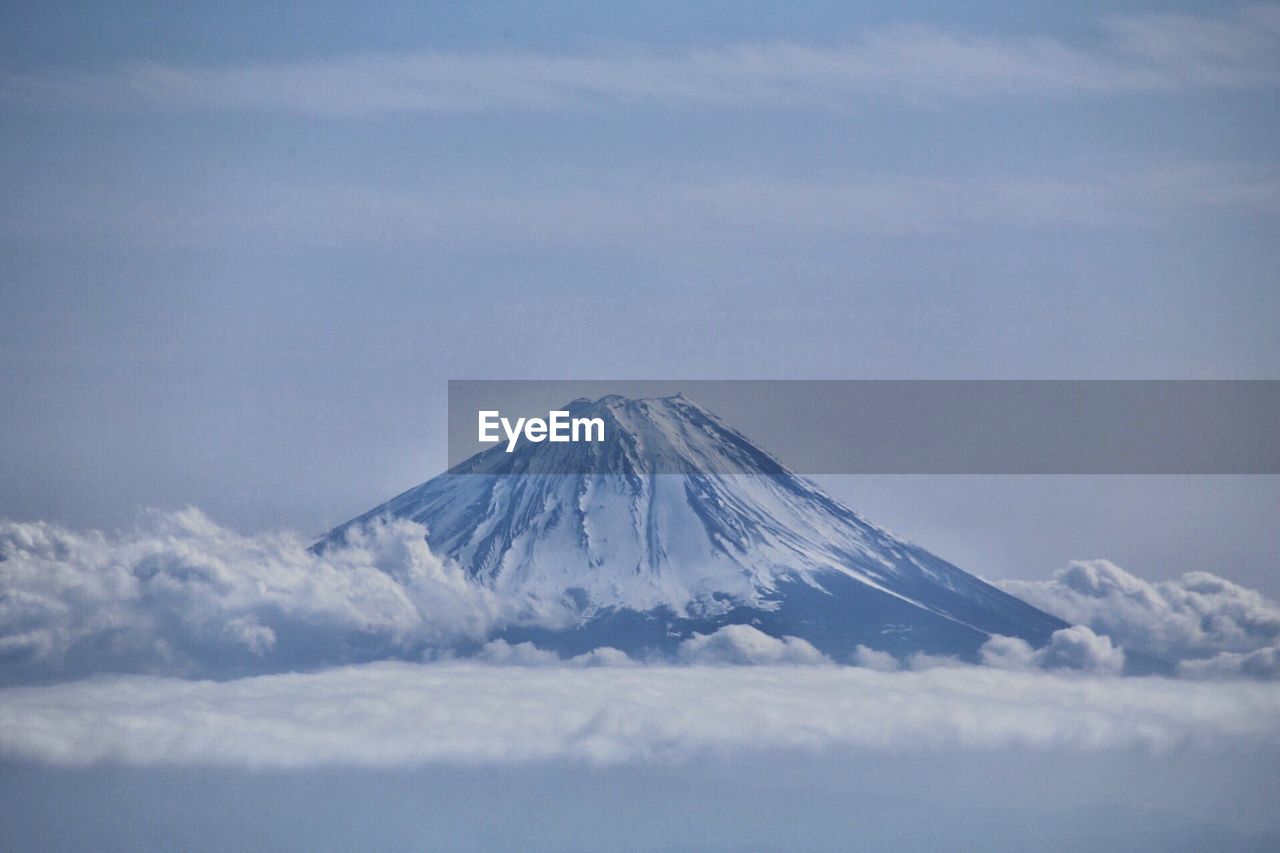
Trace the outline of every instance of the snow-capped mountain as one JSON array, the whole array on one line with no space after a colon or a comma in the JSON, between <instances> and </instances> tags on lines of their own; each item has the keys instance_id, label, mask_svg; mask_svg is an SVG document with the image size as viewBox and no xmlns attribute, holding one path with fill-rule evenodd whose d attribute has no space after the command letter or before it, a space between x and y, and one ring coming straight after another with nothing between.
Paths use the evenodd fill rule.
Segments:
<instances>
[{"instance_id":1,"label":"snow-capped mountain","mask_svg":"<svg viewBox=\"0 0 1280 853\"><path fill-rule=\"evenodd\" d=\"M524 443L510 453L500 444L330 532L316 547L342 540L348 528L385 517L408 518L425 525L432 550L458 563L478 582L520 605L527 616L502 635L576 653L605 644L630 650L668 650L695 631L705 633L727 624L748 623L774 636L796 635L841 660L860 644L900 654L916 651L972 656L991 633L1016 636L1038 645L1066 624L872 524L786 467L694 402L678 395L668 398L576 400L564 407L575 417L603 418L605 442Z\"/></svg>"}]
</instances>

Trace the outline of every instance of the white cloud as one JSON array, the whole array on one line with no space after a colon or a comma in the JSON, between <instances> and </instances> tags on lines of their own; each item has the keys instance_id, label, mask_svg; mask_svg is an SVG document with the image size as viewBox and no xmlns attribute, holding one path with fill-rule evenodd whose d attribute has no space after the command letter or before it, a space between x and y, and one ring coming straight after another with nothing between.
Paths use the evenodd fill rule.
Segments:
<instances>
[{"instance_id":1,"label":"white cloud","mask_svg":"<svg viewBox=\"0 0 1280 853\"><path fill-rule=\"evenodd\" d=\"M945 98L1184 91L1188 89L1275 88L1280 85L1280 29L1276 6L1247 7L1218 16L1146 15L1104 20L1100 38L1074 43L1037 35L984 35L920 26L898 26L867 30L831 46L765 42L671 52L638 49L571 55L521 53L370 55L276 63L197 67L139 61L106 73L10 73L0 78L0 97L27 102L69 101L97 107L221 108L353 117L412 112L587 108L615 103L699 107L710 105L781 105L836 106L869 94L923 101Z\"/></svg>"},{"instance_id":2,"label":"white cloud","mask_svg":"<svg viewBox=\"0 0 1280 853\"><path fill-rule=\"evenodd\" d=\"M1247 589L1207 572L1191 572L1176 580L1153 583L1142 580L1106 560L1074 561L1048 581L1009 580L997 582L1001 588L1053 614L1107 636L1119 646L1174 661L1208 658L1224 652L1244 655L1280 644L1280 606L1256 591Z\"/></svg>"},{"instance_id":3,"label":"white cloud","mask_svg":"<svg viewBox=\"0 0 1280 853\"><path fill-rule=\"evenodd\" d=\"M1047 669L1072 669L1094 672L1118 674L1123 671L1125 657L1123 651L1114 647L1109 637L1098 635L1086 626L1078 625L1055 631L1052 635L1048 644L1037 650L1033 659L1038 666Z\"/></svg>"},{"instance_id":4,"label":"white cloud","mask_svg":"<svg viewBox=\"0 0 1280 853\"><path fill-rule=\"evenodd\" d=\"M953 668L971 666L967 662L955 656L930 654L925 652L914 652L906 657L902 662L903 668L912 671L921 672L939 668Z\"/></svg>"},{"instance_id":5,"label":"white cloud","mask_svg":"<svg viewBox=\"0 0 1280 853\"><path fill-rule=\"evenodd\" d=\"M883 651L872 649L864 645L859 645L855 649L850 662L855 666L883 672L891 672L900 668L899 661L892 655Z\"/></svg>"},{"instance_id":6,"label":"white cloud","mask_svg":"<svg viewBox=\"0 0 1280 853\"><path fill-rule=\"evenodd\" d=\"M1224 652L1207 659L1189 660L1178 662L1178 674L1192 678L1221 678L1246 677L1264 680L1280 680L1280 647L1272 646L1248 653Z\"/></svg>"},{"instance_id":7,"label":"white cloud","mask_svg":"<svg viewBox=\"0 0 1280 853\"><path fill-rule=\"evenodd\" d=\"M482 662L500 665L529 666L545 666L560 664L560 656L553 652L541 649L530 642L511 644L500 638L485 644L476 655L476 659Z\"/></svg>"},{"instance_id":8,"label":"white cloud","mask_svg":"<svg viewBox=\"0 0 1280 853\"><path fill-rule=\"evenodd\" d=\"M808 641L792 636L775 638L747 625L728 625L706 635L696 633L679 645L677 652L678 659L686 663L705 664L754 665L769 664L817 664L831 662Z\"/></svg>"},{"instance_id":9,"label":"white cloud","mask_svg":"<svg viewBox=\"0 0 1280 853\"><path fill-rule=\"evenodd\" d=\"M485 644L473 658L477 661L494 665L535 667L544 666L628 666L639 664L621 650L611 647L601 647L571 658L563 659L553 651L541 649L531 642L511 644L502 639L495 639Z\"/></svg>"},{"instance_id":10,"label":"white cloud","mask_svg":"<svg viewBox=\"0 0 1280 853\"><path fill-rule=\"evenodd\" d=\"M300 537L286 533L244 536L218 526L195 509L166 514L153 513L142 528L121 536L74 532L49 523L0 522L0 668L9 678L105 671L203 674L270 670L395 654L411 654L421 646L482 639L512 611L490 592L429 552L421 525L399 520L357 532L347 545L315 556Z\"/></svg>"},{"instance_id":11,"label":"white cloud","mask_svg":"<svg viewBox=\"0 0 1280 853\"><path fill-rule=\"evenodd\" d=\"M1017 672L981 667L943 667L921 672L884 673L862 668L827 666L633 666L629 667L509 666L448 662L435 664L377 663L307 674L267 675L221 683L123 675L57 685L0 689L0 755L12 759L72 765L106 761L137 765L183 764L288 767L335 764L399 766L438 762L516 762L565 758L607 763L787 749L823 751L835 748L904 751L962 748L1180 749L1275 741L1280 735L1280 685L1250 681L1211 683L1160 678L1100 678L1081 673Z\"/></svg>"},{"instance_id":12,"label":"white cloud","mask_svg":"<svg viewBox=\"0 0 1280 853\"><path fill-rule=\"evenodd\" d=\"M1063 669L1102 673L1119 674L1124 670L1124 651L1114 647L1109 637L1100 636L1085 626L1077 625L1055 631L1047 644L1037 650L1022 639L997 635L988 640L980 650L982 664L1004 669Z\"/></svg>"},{"instance_id":13,"label":"white cloud","mask_svg":"<svg viewBox=\"0 0 1280 853\"><path fill-rule=\"evenodd\" d=\"M1109 638L1098 635L1085 626L1070 626L1053 633L1048 643L1037 649L1022 639L1000 635L992 635L979 650L981 665L998 669L1018 671L1043 670L1074 670L1099 675L1123 673L1125 658L1123 650L1114 647ZM899 661L887 653L859 645L852 656L852 663L856 666L887 672L903 669L918 672L941 668L966 667L972 664L957 657L916 652Z\"/></svg>"}]
</instances>

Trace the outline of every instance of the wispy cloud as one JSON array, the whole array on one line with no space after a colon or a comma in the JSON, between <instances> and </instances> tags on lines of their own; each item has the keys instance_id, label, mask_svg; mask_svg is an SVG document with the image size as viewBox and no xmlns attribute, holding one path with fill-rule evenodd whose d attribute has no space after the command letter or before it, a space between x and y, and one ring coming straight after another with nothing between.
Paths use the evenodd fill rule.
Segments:
<instances>
[{"instance_id":1,"label":"wispy cloud","mask_svg":"<svg viewBox=\"0 0 1280 853\"><path fill-rule=\"evenodd\" d=\"M716 176L677 182L658 182L623 171L597 179L549 177L535 187L455 185L417 188L332 184L309 186L243 181L221 186L178 185L145 189L50 182L14 191L0 210L0 235L19 240L155 246L283 245L354 246L596 245L633 247L641 243L719 245L747 239L790 239L801 236L948 234L993 227L1004 229L1158 227L1197 214L1269 215L1280 211L1280 174L1271 167L1195 163L1154 165L1130 171L1074 175L945 178L887 174L833 176L824 181Z\"/></svg>"},{"instance_id":2,"label":"wispy cloud","mask_svg":"<svg viewBox=\"0 0 1280 853\"><path fill-rule=\"evenodd\" d=\"M57 101L100 107L217 108L280 111L336 117L376 116L390 113L582 108L618 103L700 107L710 105L789 105L834 106L868 95L920 100L1073 94L1114 94L1205 89L1275 88L1280 85L1280 13L1275 6L1247 6L1217 17L1157 14L1103 20L1094 39L1079 43L1029 35L982 35L918 25L866 30L832 46L772 42L724 46L673 53L636 48L573 55L477 54L368 55L295 62L197 68L142 61L101 73L5 74L0 90L8 100L42 103Z\"/></svg>"}]
</instances>

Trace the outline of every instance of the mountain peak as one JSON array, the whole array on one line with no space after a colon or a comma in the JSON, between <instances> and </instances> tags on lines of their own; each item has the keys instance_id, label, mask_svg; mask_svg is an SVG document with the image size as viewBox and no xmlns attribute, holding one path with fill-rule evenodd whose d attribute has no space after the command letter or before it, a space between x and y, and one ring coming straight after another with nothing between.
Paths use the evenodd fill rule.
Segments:
<instances>
[{"instance_id":1,"label":"mountain peak","mask_svg":"<svg viewBox=\"0 0 1280 853\"><path fill-rule=\"evenodd\" d=\"M432 551L461 565L475 581L516 602L530 618L507 631L507 637L532 639L571 651L604 644L626 649L665 648L694 631L706 632L724 624L747 623L773 634L798 636L843 659L859 644L902 654L916 650L972 657L991 633L1017 636L1039 645L1064 624L933 555L873 525L783 465L715 415L681 395L635 399L614 395L569 402L570 413L605 418L605 441L590 443L524 443L511 452L494 447L332 531L323 543L341 540L349 527L395 516L424 524Z\"/></svg>"}]
</instances>

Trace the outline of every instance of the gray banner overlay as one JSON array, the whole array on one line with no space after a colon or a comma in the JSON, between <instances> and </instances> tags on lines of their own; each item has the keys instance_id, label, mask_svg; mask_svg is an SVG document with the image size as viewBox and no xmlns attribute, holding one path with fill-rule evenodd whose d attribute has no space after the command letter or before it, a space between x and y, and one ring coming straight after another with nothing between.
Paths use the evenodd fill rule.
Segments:
<instances>
[{"instance_id":1,"label":"gray banner overlay","mask_svg":"<svg viewBox=\"0 0 1280 853\"><path fill-rule=\"evenodd\" d=\"M506 442L483 444L478 441L478 411L498 411L507 419L543 417L575 400L597 400L610 394L631 399L661 398L679 394L799 474L1280 474L1280 380L963 380L450 380L449 385L449 464L452 469L482 451L504 453ZM540 452L523 456L538 461L513 473L590 474L605 464L598 453ZM758 465L736 453L702 463L717 473L759 473ZM574 445L543 443L537 447L561 450Z\"/></svg>"}]
</instances>

